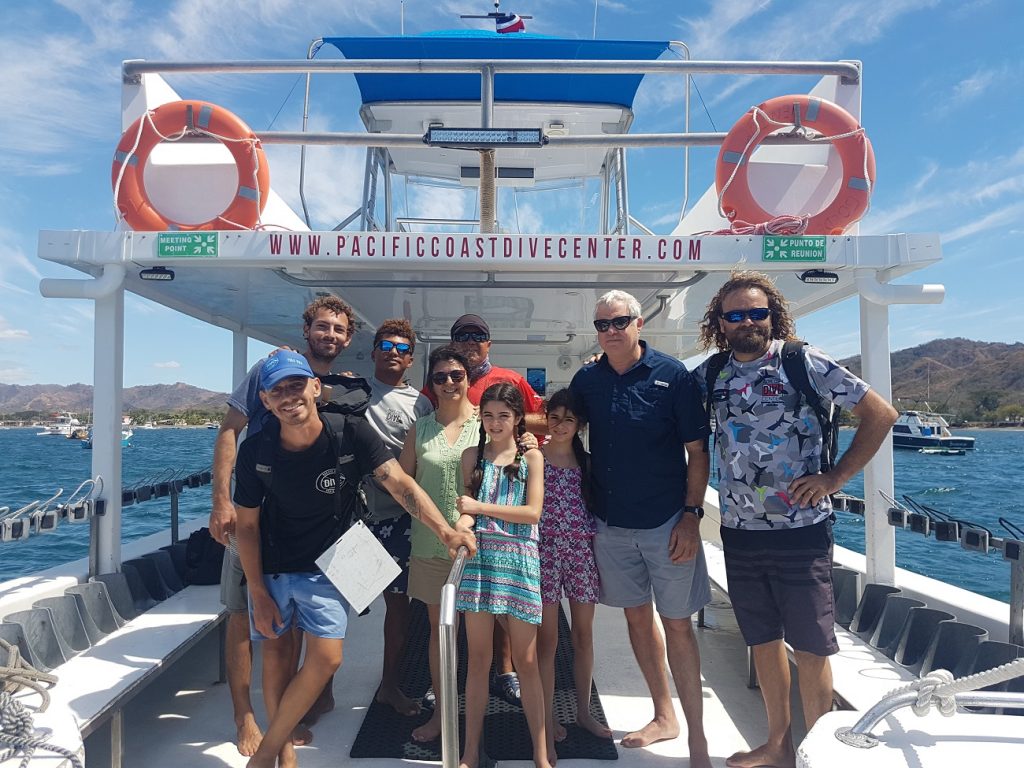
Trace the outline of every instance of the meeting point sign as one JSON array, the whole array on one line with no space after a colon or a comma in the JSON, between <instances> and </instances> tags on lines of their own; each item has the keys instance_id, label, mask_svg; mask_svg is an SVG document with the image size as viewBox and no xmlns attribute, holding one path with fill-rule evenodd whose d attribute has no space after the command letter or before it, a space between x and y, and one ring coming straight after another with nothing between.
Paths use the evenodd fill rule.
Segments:
<instances>
[{"instance_id":1,"label":"meeting point sign","mask_svg":"<svg viewBox=\"0 0 1024 768\"><path fill-rule=\"evenodd\" d=\"M702 242L700 238L602 235L516 235L397 233L266 233L267 257L310 257L365 258L414 262L492 261L633 262L700 262Z\"/></svg>"}]
</instances>

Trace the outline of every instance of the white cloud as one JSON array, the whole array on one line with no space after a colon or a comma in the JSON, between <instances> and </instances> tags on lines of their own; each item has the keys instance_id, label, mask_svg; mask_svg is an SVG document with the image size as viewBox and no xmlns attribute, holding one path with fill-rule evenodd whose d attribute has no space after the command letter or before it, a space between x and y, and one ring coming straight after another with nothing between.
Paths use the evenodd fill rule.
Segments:
<instances>
[{"instance_id":1,"label":"white cloud","mask_svg":"<svg viewBox=\"0 0 1024 768\"><path fill-rule=\"evenodd\" d=\"M943 232L941 236L943 241L948 244L969 236L993 230L1008 221L1012 221L1024 216L1024 201L1020 201L992 211L987 214L951 230Z\"/></svg>"},{"instance_id":2,"label":"white cloud","mask_svg":"<svg viewBox=\"0 0 1024 768\"><path fill-rule=\"evenodd\" d=\"M863 226L864 233L883 233L895 231L913 231L946 230L942 237L948 243L995 226L1003 228L1019 225L1024 209L1024 173L1016 172L1024 162L1024 151L1015 149L1006 155L986 156L981 160L969 160L959 165L941 164L929 160L924 174L909 183L897 196L899 203L887 208L873 207ZM951 229L949 211L957 211L956 221L968 220L967 224Z\"/></svg>"},{"instance_id":3,"label":"white cloud","mask_svg":"<svg viewBox=\"0 0 1024 768\"><path fill-rule=\"evenodd\" d=\"M159 362L153 363L153 368L164 369L177 369L181 368L181 364L176 361L167 361L165 362Z\"/></svg>"},{"instance_id":4,"label":"white cloud","mask_svg":"<svg viewBox=\"0 0 1024 768\"><path fill-rule=\"evenodd\" d=\"M0 382L11 384L21 384L30 382L35 378L31 370L15 362L6 360L0 360Z\"/></svg>"},{"instance_id":5,"label":"white cloud","mask_svg":"<svg viewBox=\"0 0 1024 768\"><path fill-rule=\"evenodd\" d=\"M0 315L0 340L17 341L23 341L31 340L31 335L29 331L24 329L12 328L6 318Z\"/></svg>"}]
</instances>

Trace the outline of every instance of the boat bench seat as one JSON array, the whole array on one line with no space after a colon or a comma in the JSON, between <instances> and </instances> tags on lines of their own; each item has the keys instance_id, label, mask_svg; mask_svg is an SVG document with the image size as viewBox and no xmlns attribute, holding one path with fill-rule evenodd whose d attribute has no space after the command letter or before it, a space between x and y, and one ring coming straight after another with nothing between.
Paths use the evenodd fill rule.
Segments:
<instances>
[{"instance_id":1,"label":"boat bench seat","mask_svg":"<svg viewBox=\"0 0 1024 768\"><path fill-rule=\"evenodd\" d=\"M185 588L137 616L87 649L53 669L59 680L50 693L54 705L70 709L76 719L83 738L111 720L112 768L118 768L123 750L123 707L159 675L211 632L222 625L227 613L220 600L219 585L193 585Z\"/></svg>"},{"instance_id":2,"label":"boat bench seat","mask_svg":"<svg viewBox=\"0 0 1024 768\"><path fill-rule=\"evenodd\" d=\"M865 711L891 690L916 680L918 675L896 663L882 652L857 635L837 624L835 630L840 650L829 658L832 668L834 693L841 704L859 711ZM703 546L710 579L713 586L727 596L729 592L723 550L717 546L704 541ZM757 685L752 653L748 647L747 651L748 671L748 684L752 687ZM794 660L793 649L786 645L790 661ZM698 625L703 627L703 610L698 617Z\"/></svg>"}]
</instances>

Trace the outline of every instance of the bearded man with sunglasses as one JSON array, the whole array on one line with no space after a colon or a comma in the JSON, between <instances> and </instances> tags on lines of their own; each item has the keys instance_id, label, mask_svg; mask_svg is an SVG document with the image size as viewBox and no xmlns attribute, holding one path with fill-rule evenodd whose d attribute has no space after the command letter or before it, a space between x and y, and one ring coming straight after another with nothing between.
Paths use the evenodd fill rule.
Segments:
<instances>
[{"instance_id":1,"label":"bearded man with sunglasses","mask_svg":"<svg viewBox=\"0 0 1024 768\"><path fill-rule=\"evenodd\" d=\"M410 600L407 593L411 542L411 516L373 476L368 476L363 483L369 515L368 526L401 569L401 573L384 592L385 608L382 680L376 695L376 701L390 705L398 714L409 717L419 714L420 705L402 692L399 685L399 668L407 636ZM397 460L400 455L407 435L417 419L432 412L434 408L429 399L406 381L405 375L414 362L415 332L407 319L387 319L376 329L371 356L375 373L370 381L371 395L365 417Z\"/></svg>"},{"instance_id":2,"label":"bearded man with sunglasses","mask_svg":"<svg viewBox=\"0 0 1024 768\"><path fill-rule=\"evenodd\" d=\"M808 730L832 705L833 692L829 656L839 651L833 624L831 494L841 489L875 454L897 417L895 409L864 382L814 347L804 346L802 358L809 384L825 400L852 411L861 420L851 444L834 467L822 472L822 431L814 411L786 373L782 358L785 341L794 339L795 327L782 294L767 275L750 271L733 273L710 303L701 326L701 340L706 350L713 346L730 355L714 381L710 401L716 417L721 531L731 600L740 629L752 653L767 712L768 736L765 744L727 758L728 767L794 766L795 755L790 728L790 670L784 639L795 651L804 721ZM700 386L706 389L707 361L694 372Z\"/></svg>"},{"instance_id":3,"label":"bearded man with sunglasses","mask_svg":"<svg viewBox=\"0 0 1024 768\"><path fill-rule=\"evenodd\" d=\"M710 586L699 535L699 523L709 472L706 444L708 429L699 390L682 362L656 350L639 338L644 323L639 302L630 294L615 289L598 298L593 321L604 356L577 372L569 387L589 422L589 446L591 454L592 511L597 519L594 547L601 583L601 603L623 608L633 651L653 699L653 721L621 738L624 747L641 747L680 735L666 674L666 651L687 726L691 767L711 768L702 719L703 708L699 650L690 617L710 601ZM655 604L665 631L664 641L654 621Z\"/></svg>"}]
</instances>

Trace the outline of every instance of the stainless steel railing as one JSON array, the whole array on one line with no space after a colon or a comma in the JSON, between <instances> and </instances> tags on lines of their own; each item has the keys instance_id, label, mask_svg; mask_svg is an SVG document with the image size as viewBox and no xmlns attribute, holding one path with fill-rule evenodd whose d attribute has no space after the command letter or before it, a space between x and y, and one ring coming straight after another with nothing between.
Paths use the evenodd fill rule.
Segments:
<instances>
[{"instance_id":1,"label":"stainless steel railing","mask_svg":"<svg viewBox=\"0 0 1024 768\"><path fill-rule=\"evenodd\" d=\"M468 551L463 545L458 550L451 570L441 592L439 629L440 651L440 682L441 690L437 691L438 703L442 708L442 725L441 736L443 768L459 768L459 736L457 674L457 642L458 614L455 606L458 586L461 581Z\"/></svg>"}]
</instances>

